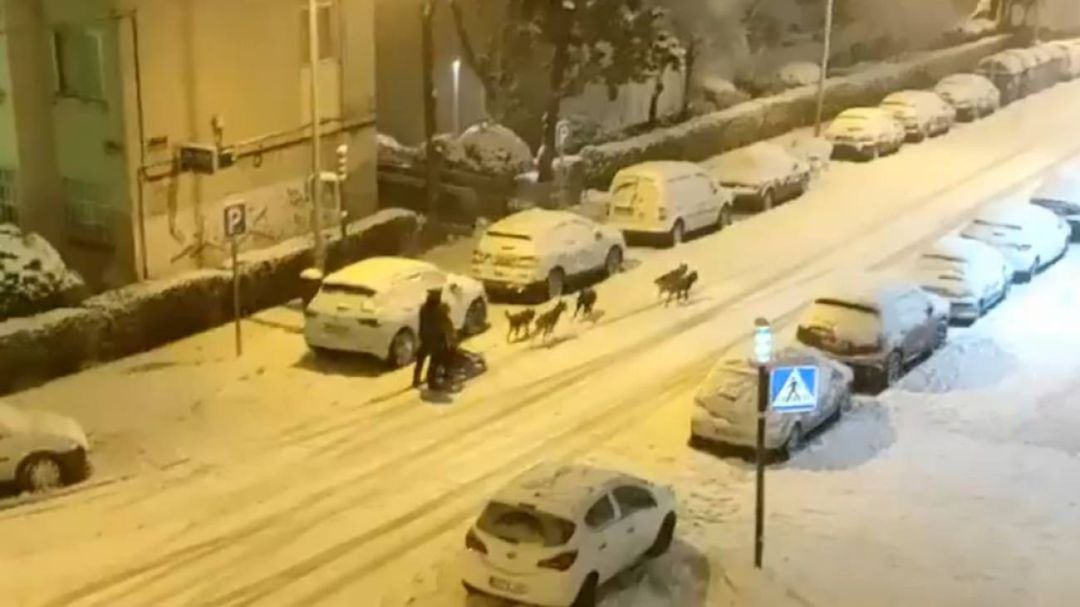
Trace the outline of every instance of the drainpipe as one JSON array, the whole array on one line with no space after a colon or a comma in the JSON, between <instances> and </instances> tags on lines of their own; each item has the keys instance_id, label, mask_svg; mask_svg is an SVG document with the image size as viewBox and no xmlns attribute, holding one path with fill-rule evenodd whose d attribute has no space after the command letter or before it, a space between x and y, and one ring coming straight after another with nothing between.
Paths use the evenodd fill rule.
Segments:
<instances>
[{"instance_id":1,"label":"drainpipe","mask_svg":"<svg viewBox=\"0 0 1080 607\"><path fill-rule=\"evenodd\" d=\"M143 105L139 35L139 29L137 19L137 10L133 10L123 15L129 22L131 31L134 78L136 102L137 123L139 156L139 165L135 175L136 188L137 235L140 252L140 268L141 280L149 279L147 242L146 235L144 190L143 186L144 168L146 166L144 105Z\"/></svg>"}]
</instances>

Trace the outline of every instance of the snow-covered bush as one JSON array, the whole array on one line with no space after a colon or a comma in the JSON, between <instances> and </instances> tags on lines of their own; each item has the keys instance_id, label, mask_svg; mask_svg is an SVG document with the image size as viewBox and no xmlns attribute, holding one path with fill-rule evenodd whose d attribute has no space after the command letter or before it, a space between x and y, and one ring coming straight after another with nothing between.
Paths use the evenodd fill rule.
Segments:
<instances>
[{"instance_id":1,"label":"snow-covered bush","mask_svg":"<svg viewBox=\"0 0 1080 607\"><path fill-rule=\"evenodd\" d=\"M463 157L462 161L470 169L484 174L500 176L513 176L533 169L533 160L532 153L527 143L509 128L493 123L481 123L468 128L457 140L457 145Z\"/></svg>"},{"instance_id":2,"label":"snow-covered bush","mask_svg":"<svg viewBox=\"0 0 1080 607\"><path fill-rule=\"evenodd\" d=\"M407 146L401 143L391 136L381 133L376 134L377 148L377 156L379 164L386 164L395 166L408 167L418 164L421 159L422 155L419 149Z\"/></svg>"},{"instance_id":3,"label":"snow-covered bush","mask_svg":"<svg viewBox=\"0 0 1080 607\"><path fill-rule=\"evenodd\" d=\"M564 118L559 122L567 129L563 152L567 154L575 154L586 145L602 143L611 140L614 134L607 130L599 121L580 115L571 115Z\"/></svg>"},{"instance_id":4,"label":"snow-covered bush","mask_svg":"<svg viewBox=\"0 0 1080 607\"><path fill-rule=\"evenodd\" d=\"M679 125L600 145L587 146L580 152L584 163L585 181L590 187L605 187L618 169L644 161L674 159L696 161L813 123L817 88L811 85L793 88L776 95L762 97L716 112L696 117ZM982 58L1006 48L1008 37L993 37L956 47L928 53L906 61L884 64L844 77L827 79L824 112L826 119L850 107L876 104L889 93L905 88L919 88L950 74L970 70Z\"/></svg>"},{"instance_id":5,"label":"snow-covered bush","mask_svg":"<svg viewBox=\"0 0 1080 607\"><path fill-rule=\"evenodd\" d=\"M84 282L75 272L67 268L59 253L42 237L33 233L25 233L12 224L0 224L0 320L10 317L30 315L64 305L76 305L85 290Z\"/></svg>"},{"instance_id":6,"label":"snow-covered bush","mask_svg":"<svg viewBox=\"0 0 1080 607\"><path fill-rule=\"evenodd\" d=\"M747 93L737 88L735 84L726 79L713 76L708 76L701 79L695 98L691 100L691 111L696 115L703 113L700 108L708 108L708 111L719 111L750 100L751 96Z\"/></svg>"},{"instance_id":7,"label":"snow-covered bush","mask_svg":"<svg viewBox=\"0 0 1080 607\"><path fill-rule=\"evenodd\" d=\"M784 89L817 84L821 75L821 68L817 63L805 61L795 61L787 64L778 69L774 77L777 84Z\"/></svg>"}]
</instances>

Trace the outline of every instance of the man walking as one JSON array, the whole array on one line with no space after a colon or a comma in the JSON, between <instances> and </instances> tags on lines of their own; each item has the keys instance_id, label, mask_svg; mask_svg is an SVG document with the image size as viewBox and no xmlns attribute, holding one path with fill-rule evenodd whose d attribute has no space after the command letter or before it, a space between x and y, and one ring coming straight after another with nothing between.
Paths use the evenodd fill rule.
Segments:
<instances>
[{"instance_id":1,"label":"man walking","mask_svg":"<svg viewBox=\"0 0 1080 607\"><path fill-rule=\"evenodd\" d=\"M427 297L419 312L419 338L420 342L416 357L413 376L413 388L420 386L425 363L430 356L431 362L428 366L426 379L429 387L436 388L438 372L445 358L444 352L446 348L445 340L443 336L441 289L428 289Z\"/></svg>"}]
</instances>

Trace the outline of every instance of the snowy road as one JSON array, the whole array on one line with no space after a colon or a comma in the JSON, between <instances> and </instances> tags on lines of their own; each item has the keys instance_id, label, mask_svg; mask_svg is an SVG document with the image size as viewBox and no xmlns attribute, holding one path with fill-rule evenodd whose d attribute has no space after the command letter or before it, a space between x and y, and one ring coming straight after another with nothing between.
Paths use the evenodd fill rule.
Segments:
<instances>
[{"instance_id":1,"label":"snowy road","mask_svg":"<svg viewBox=\"0 0 1080 607\"><path fill-rule=\"evenodd\" d=\"M282 307L248 322L246 358L233 361L228 327L13 396L11 402L75 414L94 435L98 471L91 483L61 496L0 509L0 571L0 594L18 605L407 605L464 605L445 555L458 546L468 518L491 489L540 459L579 457L613 459L678 481L689 512L676 555L639 574L651 580L641 592L616 592L607 603L633 605L815 604L850 605L931 604L1014 604L1018 595L1025 604L1066 605L1068 575L1041 566L1010 577L1010 559L989 549L997 516L1018 513L991 508L1008 499L1037 498L1027 487L1060 487L1023 513L1031 517L1021 528L1040 534L1016 558L1049 544L1063 563L1076 558L1077 528L1061 529L1062 509L1075 508L1076 464L1048 471L1033 454L1020 465L931 416L939 411L903 390L866 404L806 455L774 475L773 558L764 578L739 567L747 552L746 469L685 450L689 397L716 355L744 340L755 316L766 315L783 325L815 289L864 269L885 268L955 224L983 202L1022 193L1047 166L1080 152L1080 122L1061 108L1080 107L1080 82L1056 87L984 121L869 165L835 165L809 196L676 250L636 253L637 268L601 285L599 307L607 313L596 326L566 323L550 346L507 345L500 322L470 346L487 353L493 369L451 404L421 403L402 372L378 376L363 364L316 365L304 351L299 312ZM700 270L704 282L688 306L657 306L650 279L683 259ZM964 484L973 457L999 463L1022 490L1004 496L996 474ZM1055 430L1030 418L1010 430L981 418L983 429L1007 437ZM938 583L933 594L912 580L926 574ZM932 560L919 559L907 548L919 541ZM966 409L954 402L950 421L966 421ZM954 535L948 522L966 519L977 518ZM672 590L665 566L686 582ZM1074 382L1063 368L1055 391ZM1051 273L1077 273L1072 260ZM801 491L824 499L800 503ZM920 406L898 408L906 398Z\"/></svg>"}]
</instances>

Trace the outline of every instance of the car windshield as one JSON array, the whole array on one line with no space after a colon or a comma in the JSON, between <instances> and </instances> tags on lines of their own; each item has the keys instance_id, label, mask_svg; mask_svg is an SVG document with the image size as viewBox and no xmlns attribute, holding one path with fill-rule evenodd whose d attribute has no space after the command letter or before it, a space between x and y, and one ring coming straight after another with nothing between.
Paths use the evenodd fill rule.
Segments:
<instances>
[{"instance_id":1,"label":"car windshield","mask_svg":"<svg viewBox=\"0 0 1080 607\"><path fill-rule=\"evenodd\" d=\"M612 197L612 202L615 207L634 207L638 205L642 202L656 197L656 186L651 180L640 178L632 178L625 181L622 181L615 186Z\"/></svg>"},{"instance_id":2,"label":"car windshield","mask_svg":"<svg viewBox=\"0 0 1080 607\"><path fill-rule=\"evenodd\" d=\"M1020 231L1022 229L1019 225L976 219L973 223L979 226L989 227L997 229L1007 229L1016 231Z\"/></svg>"},{"instance_id":3,"label":"car windshield","mask_svg":"<svg viewBox=\"0 0 1080 607\"><path fill-rule=\"evenodd\" d=\"M541 545L547 547L554 547L566 544L573 535L575 528L573 523L562 518L530 507L515 506L499 502L490 502L482 513L477 524L479 529L509 543Z\"/></svg>"},{"instance_id":4,"label":"car windshield","mask_svg":"<svg viewBox=\"0 0 1080 607\"><path fill-rule=\"evenodd\" d=\"M374 297L377 292L375 289L362 285L345 283L324 283L321 289L322 293L351 295L365 297Z\"/></svg>"},{"instance_id":5,"label":"car windshield","mask_svg":"<svg viewBox=\"0 0 1080 607\"><path fill-rule=\"evenodd\" d=\"M531 237L527 235L515 233L495 231L489 231L485 234L489 237L507 239L526 241L530 241Z\"/></svg>"}]
</instances>

